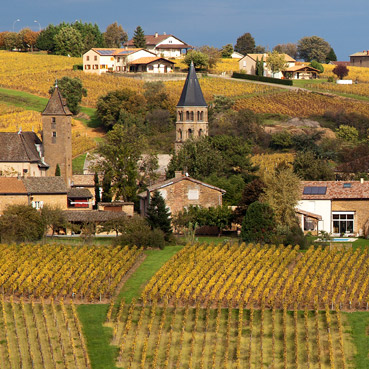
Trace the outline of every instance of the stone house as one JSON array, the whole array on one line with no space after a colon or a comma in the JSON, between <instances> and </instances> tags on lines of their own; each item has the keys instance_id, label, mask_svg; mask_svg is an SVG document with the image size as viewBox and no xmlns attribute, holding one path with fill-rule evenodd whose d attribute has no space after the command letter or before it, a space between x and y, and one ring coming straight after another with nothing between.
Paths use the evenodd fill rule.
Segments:
<instances>
[{"instance_id":1,"label":"stone house","mask_svg":"<svg viewBox=\"0 0 369 369\"><path fill-rule=\"evenodd\" d=\"M355 53L350 55L350 66L361 67L369 67L369 50L363 50L365 51Z\"/></svg>"},{"instance_id":2,"label":"stone house","mask_svg":"<svg viewBox=\"0 0 369 369\"><path fill-rule=\"evenodd\" d=\"M217 187L207 184L203 182L182 174L181 172L176 172L175 177L171 179L153 185L148 187L147 191L143 192L138 195L140 199L140 211L142 216L146 216L150 198L154 191L159 191L172 215L174 215L182 210L186 207L193 206L200 206L206 208L220 206L222 205L222 197L226 191Z\"/></svg>"},{"instance_id":3,"label":"stone house","mask_svg":"<svg viewBox=\"0 0 369 369\"><path fill-rule=\"evenodd\" d=\"M297 207L301 211L307 212L300 219L303 231L311 231L318 232L322 230L334 235L353 235L358 236L367 235L369 230L369 182L362 181L306 181L302 182L301 197Z\"/></svg>"},{"instance_id":4,"label":"stone house","mask_svg":"<svg viewBox=\"0 0 369 369\"><path fill-rule=\"evenodd\" d=\"M168 35L165 33L161 34L156 33L153 35L145 35L146 45L146 49L154 53L159 56L167 58L177 58L182 56L188 49L192 49L192 46L189 45L173 35ZM128 48L134 47L134 42L131 38L124 46Z\"/></svg>"}]
</instances>

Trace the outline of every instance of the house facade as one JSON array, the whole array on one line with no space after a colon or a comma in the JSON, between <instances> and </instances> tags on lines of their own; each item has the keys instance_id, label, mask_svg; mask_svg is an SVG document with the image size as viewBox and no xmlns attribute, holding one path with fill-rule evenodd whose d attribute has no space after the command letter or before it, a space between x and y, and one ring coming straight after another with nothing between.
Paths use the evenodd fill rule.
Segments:
<instances>
[{"instance_id":1,"label":"house facade","mask_svg":"<svg viewBox=\"0 0 369 369\"><path fill-rule=\"evenodd\" d=\"M367 235L369 230L369 182L361 181L302 181L301 198L297 206L299 210L310 213L302 216L301 223L302 228L305 232L309 231L318 232L322 230L334 235L353 235L358 236Z\"/></svg>"},{"instance_id":2,"label":"house facade","mask_svg":"<svg viewBox=\"0 0 369 369\"><path fill-rule=\"evenodd\" d=\"M271 70L267 67L266 63L268 56L267 52L262 54L248 54L239 60L239 67L240 71L244 71L247 74L256 75L256 65L257 61L264 61L264 67L263 76L277 78L282 78L283 76L282 71L273 74ZM282 54L285 60L287 68L295 66L296 60L286 54Z\"/></svg>"},{"instance_id":3,"label":"house facade","mask_svg":"<svg viewBox=\"0 0 369 369\"><path fill-rule=\"evenodd\" d=\"M305 65L294 65L296 66L292 66L285 69L281 72L284 78L289 79L316 79L320 71L312 67Z\"/></svg>"},{"instance_id":4,"label":"house facade","mask_svg":"<svg viewBox=\"0 0 369 369\"><path fill-rule=\"evenodd\" d=\"M369 67L369 50L363 50L365 51L355 53L351 55L350 56L350 66L361 67Z\"/></svg>"},{"instance_id":5,"label":"house facade","mask_svg":"<svg viewBox=\"0 0 369 369\"><path fill-rule=\"evenodd\" d=\"M193 206L200 206L206 208L220 206L222 205L222 197L226 191L214 186L205 183L190 177L182 174L182 172L176 172L175 177L166 181L158 183L148 188L147 191L143 192L138 195L140 199L140 211L142 216L146 215L150 200L150 198L153 194L154 191L159 191L172 215L174 215L181 211L186 207Z\"/></svg>"},{"instance_id":6,"label":"house facade","mask_svg":"<svg viewBox=\"0 0 369 369\"><path fill-rule=\"evenodd\" d=\"M192 49L192 46L189 45L173 35L168 35L165 33L161 35L157 33L153 35L145 35L146 43L146 49L154 53L158 56L166 58L178 58L187 52L188 49ZM134 42L131 38L124 46L128 48L134 47Z\"/></svg>"}]
</instances>

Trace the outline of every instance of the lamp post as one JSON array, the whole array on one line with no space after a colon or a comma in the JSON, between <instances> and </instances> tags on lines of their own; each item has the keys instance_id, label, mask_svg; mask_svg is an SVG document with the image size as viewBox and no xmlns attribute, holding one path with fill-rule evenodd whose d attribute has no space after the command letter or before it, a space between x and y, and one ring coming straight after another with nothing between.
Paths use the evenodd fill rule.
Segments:
<instances>
[{"instance_id":1,"label":"lamp post","mask_svg":"<svg viewBox=\"0 0 369 369\"><path fill-rule=\"evenodd\" d=\"M38 20L34 20L34 23L38 23L39 27L39 31L41 31L41 26Z\"/></svg>"},{"instance_id":2,"label":"lamp post","mask_svg":"<svg viewBox=\"0 0 369 369\"><path fill-rule=\"evenodd\" d=\"M14 33L14 31L15 23L18 22L20 22L20 19L16 19L13 23L13 29L12 29Z\"/></svg>"}]
</instances>

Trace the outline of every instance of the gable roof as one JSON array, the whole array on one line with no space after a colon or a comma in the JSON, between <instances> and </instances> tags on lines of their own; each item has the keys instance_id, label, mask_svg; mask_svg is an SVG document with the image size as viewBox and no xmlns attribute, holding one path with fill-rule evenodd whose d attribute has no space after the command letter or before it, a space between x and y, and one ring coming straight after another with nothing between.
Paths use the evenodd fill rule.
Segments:
<instances>
[{"instance_id":1,"label":"gable roof","mask_svg":"<svg viewBox=\"0 0 369 369\"><path fill-rule=\"evenodd\" d=\"M28 177L23 179L23 181L28 193L35 194L67 194L68 190L65 183L63 177L56 176L58 177Z\"/></svg>"},{"instance_id":2,"label":"gable roof","mask_svg":"<svg viewBox=\"0 0 369 369\"><path fill-rule=\"evenodd\" d=\"M41 158L39 153L35 145L40 145L41 142L38 136L33 132L0 132L0 162L39 162L41 165Z\"/></svg>"},{"instance_id":3,"label":"gable roof","mask_svg":"<svg viewBox=\"0 0 369 369\"><path fill-rule=\"evenodd\" d=\"M149 46L153 46L157 45L158 48L163 48L164 45L158 45L164 41L169 38L172 37L183 43L184 44L171 44L172 48L180 47L184 49L189 48L193 47L191 46L179 39L175 36L170 34L169 35L165 34L159 35L160 34L156 34L152 35L145 35L146 45ZM124 44L126 46L133 46L134 44L133 38Z\"/></svg>"},{"instance_id":4,"label":"gable roof","mask_svg":"<svg viewBox=\"0 0 369 369\"><path fill-rule=\"evenodd\" d=\"M84 188L71 188L68 192L67 194L68 198L72 198L70 199L77 198L92 198L92 194L91 193L88 189Z\"/></svg>"},{"instance_id":5,"label":"gable roof","mask_svg":"<svg viewBox=\"0 0 369 369\"><path fill-rule=\"evenodd\" d=\"M223 194L227 192L226 191L217 187L198 180L188 176L179 176L181 177L177 177L161 182L160 182L148 187L147 190L137 195L143 198L147 197L147 191L152 192L172 185L182 181L188 181L207 187L220 192Z\"/></svg>"},{"instance_id":6,"label":"gable roof","mask_svg":"<svg viewBox=\"0 0 369 369\"><path fill-rule=\"evenodd\" d=\"M257 61L255 60L259 59L259 62L263 57L266 62L268 55L267 53L259 54L251 53L246 55L241 59L241 60L247 57L249 57L254 60ZM283 55L286 62L296 62L296 60L291 57L287 54L284 53L280 55Z\"/></svg>"},{"instance_id":7,"label":"gable roof","mask_svg":"<svg viewBox=\"0 0 369 369\"><path fill-rule=\"evenodd\" d=\"M143 50L145 49L141 48L93 48L90 50L92 50L101 56L125 56L130 55L139 51ZM145 50L146 51L154 55L152 52Z\"/></svg>"},{"instance_id":8,"label":"gable roof","mask_svg":"<svg viewBox=\"0 0 369 369\"><path fill-rule=\"evenodd\" d=\"M94 178L94 174L80 174L78 175L74 175L72 176L72 180L71 187L94 187L95 185Z\"/></svg>"},{"instance_id":9,"label":"gable roof","mask_svg":"<svg viewBox=\"0 0 369 369\"><path fill-rule=\"evenodd\" d=\"M74 210L64 210L63 213L66 217L68 222L104 222L109 221L113 219L117 219L128 216L123 212L106 211L100 210L80 210L82 211Z\"/></svg>"},{"instance_id":10,"label":"gable roof","mask_svg":"<svg viewBox=\"0 0 369 369\"><path fill-rule=\"evenodd\" d=\"M355 53L350 55L350 57L360 56L369 57L369 50L365 50L361 52L357 52Z\"/></svg>"},{"instance_id":11,"label":"gable roof","mask_svg":"<svg viewBox=\"0 0 369 369\"><path fill-rule=\"evenodd\" d=\"M302 65L294 65L296 66L292 66L282 70L284 71L282 72L290 72L305 71L310 71L320 73L320 71L319 70L314 68L310 66Z\"/></svg>"},{"instance_id":12,"label":"gable roof","mask_svg":"<svg viewBox=\"0 0 369 369\"><path fill-rule=\"evenodd\" d=\"M42 113L42 115L61 115L65 116L66 115L68 116L73 115L72 114L67 106L66 101L62 96L59 90L58 86L56 86L48 102L46 107Z\"/></svg>"},{"instance_id":13,"label":"gable roof","mask_svg":"<svg viewBox=\"0 0 369 369\"><path fill-rule=\"evenodd\" d=\"M202 93L202 91L198 81L196 73L193 62L191 63L183 89L177 107L193 106L208 107Z\"/></svg>"},{"instance_id":14,"label":"gable roof","mask_svg":"<svg viewBox=\"0 0 369 369\"><path fill-rule=\"evenodd\" d=\"M369 182L362 183L359 181L303 181L301 188L301 200L334 200L357 199L369 199ZM325 194L323 190L321 194L304 194L304 188L309 187L320 188L325 187ZM319 191L313 192L315 193Z\"/></svg>"},{"instance_id":15,"label":"gable roof","mask_svg":"<svg viewBox=\"0 0 369 369\"><path fill-rule=\"evenodd\" d=\"M137 64L144 65L149 64L156 61L161 60L163 60L169 63L174 64L176 64L175 63L162 57L158 57L157 56L153 57L142 57L138 59L132 61L128 64L133 65Z\"/></svg>"},{"instance_id":16,"label":"gable roof","mask_svg":"<svg viewBox=\"0 0 369 369\"><path fill-rule=\"evenodd\" d=\"M0 177L0 194L15 194L26 195L27 191L22 179L18 179L17 177Z\"/></svg>"}]
</instances>

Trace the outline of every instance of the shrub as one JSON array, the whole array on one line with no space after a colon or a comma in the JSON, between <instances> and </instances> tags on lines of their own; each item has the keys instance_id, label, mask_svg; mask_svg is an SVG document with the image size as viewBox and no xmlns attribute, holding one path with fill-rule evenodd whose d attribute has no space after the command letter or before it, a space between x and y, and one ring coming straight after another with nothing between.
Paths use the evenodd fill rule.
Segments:
<instances>
[{"instance_id":1,"label":"shrub","mask_svg":"<svg viewBox=\"0 0 369 369\"><path fill-rule=\"evenodd\" d=\"M246 79L250 80L254 80L263 82L267 82L271 83L287 85L291 86L293 85L293 81L291 80L284 80L276 78L260 76L246 74L244 73L238 73L234 72L232 76L232 78Z\"/></svg>"},{"instance_id":2,"label":"shrub","mask_svg":"<svg viewBox=\"0 0 369 369\"><path fill-rule=\"evenodd\" d=\"M73 66L73 70L83 70L83 64L76 64L74 65Z\"/></svg>"}]
</instances>

